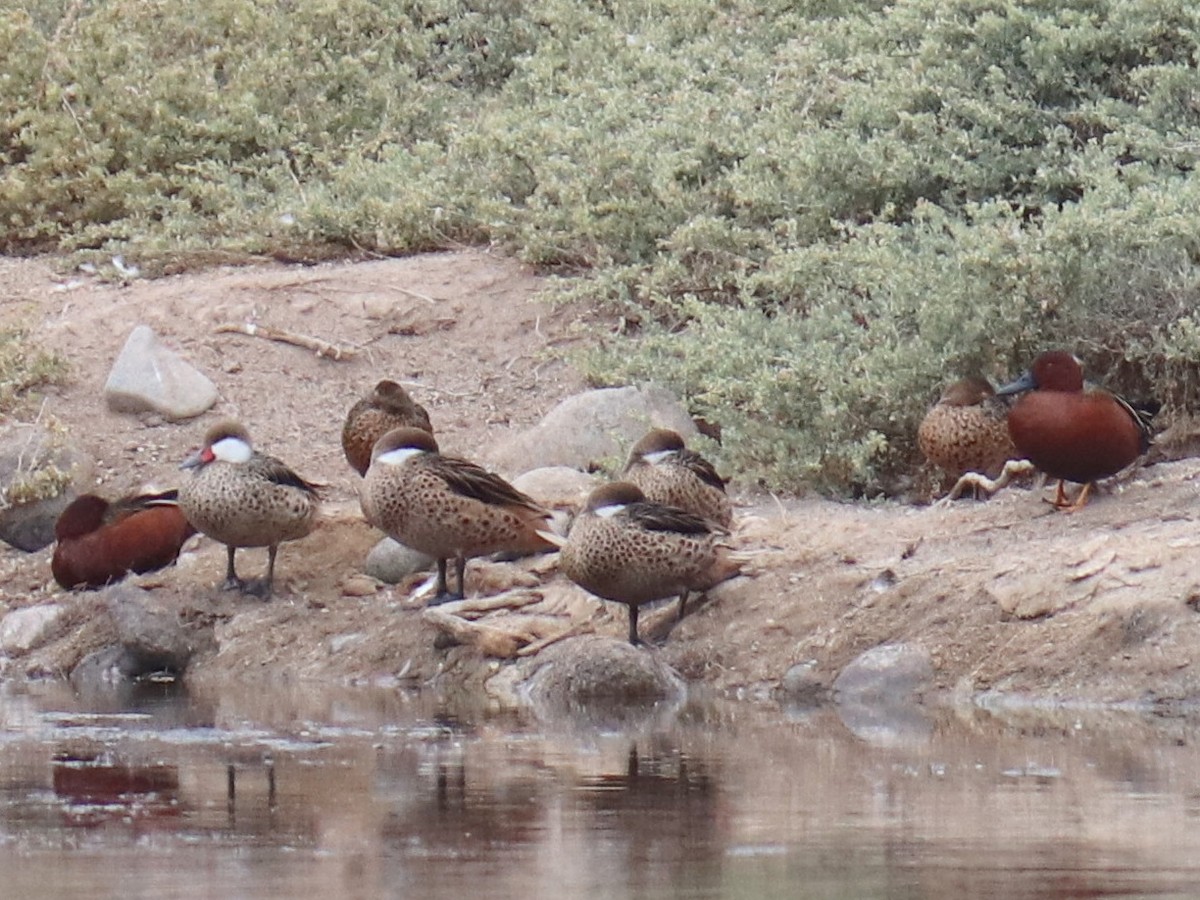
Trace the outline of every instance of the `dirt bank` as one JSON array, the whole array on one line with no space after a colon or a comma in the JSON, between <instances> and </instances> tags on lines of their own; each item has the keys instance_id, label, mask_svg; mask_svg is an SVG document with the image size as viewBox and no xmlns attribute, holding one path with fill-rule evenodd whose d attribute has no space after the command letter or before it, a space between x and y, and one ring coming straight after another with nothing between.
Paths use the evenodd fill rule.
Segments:
<instances>
[{"instance_id":1,"label":"dirt bank","mask_svg":"<svg viewBox=\"0 0 1200 900\"><path fill-rule=\"evenodd\" d=\"M142 580L161 597L175 598L190 620L214 625L219 651L197 661L194 677L285 677L375 681L450 679L480 685L504 665L465 647L443 647L406 586L377 588L356 575L377 535L357 515L356 477L342 459L338 436L345 410L379 377L402 379L429 409L444 449L473 458L504 433L536 422L554 403L586 386L564 357L568 350L599 339L618 325L578 308L553 309L530 301L539 280L510 261L477 250L413 258L300 268L279 266L198 273L124 286L64 277L42 261L0 260L0 326L23 325L39 343L69 357L72 381L47 395L42 414L59 419L82 448L96 457L103 493L177 481L177 465L216 415L240 417L261 447L326 486L328 516L313 537L283 548L278 597L268 605L215 592L224 562L222 547L201 539L176 568ZM1173 703L1199 698L1200 578L1195 569L1198 461L1186 460L1145 468L1074 515L1054 514L1031 489L1011 489L988 503L959 502L948 509L764 497L735 482L741 517L738 541L753 553L752 576L728 583L653 650L688 678L727 691L765 696L794 665L808 663L813 680L827 685L854 656L879 644L903 640L930 652L939 688L961 695L1000 691L1060 700ZM104 378L130 329L145 322L217 382L222 398L216 409L195 421L176 424L108 413L100 397ZM29 555L6 549L0 559L2 609L66 600L74 609L44 647L9 661L8 674L62 673L103 635L103 603L94 596L66 597L50 580L47 551ZM545 628L568 625L621 635L625 610L601 605L567 588L544 561L481 567L493 588L548 583L542 609ZM222 324L248 321L308 334L353 351L339 362L290 345L215 331ZM254 574L265 554L245 551L244 572ZM671 616L666 609L646 617L650 634Z\"/></svg>"}]
</instances>

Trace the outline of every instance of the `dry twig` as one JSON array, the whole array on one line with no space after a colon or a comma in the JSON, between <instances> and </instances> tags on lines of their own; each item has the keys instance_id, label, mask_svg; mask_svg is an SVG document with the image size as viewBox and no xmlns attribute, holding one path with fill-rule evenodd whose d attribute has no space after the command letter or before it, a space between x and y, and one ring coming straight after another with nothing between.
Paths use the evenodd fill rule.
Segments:
<instances>
[{"instance_id":1,"label":"dry twig","mask_svg":"<svg viewBox=\"0 0 1200 900\"><path fill-rule=\"evenodd\" d=\"M594 633L595 629L592 623L588 621L573 624L553 634L534 641L517 650L516 656L521 657L532 656L549 646L564 639L584 634Z\"/></svg>"},{"instance_id":2,"label":"dry twig","mask_svg":"<svg viewBox=\"0 0 1200 900\"><path fill-rule=\"evenodd\" d=\"M501 658L514 658L520 647L530 641L531 635L520 635L488 625L468 621L436 608L426 608L421 615L425 620L460 643L469 644L476 647L483 655Z\"/></svg>"},{"instance_id":3,"label":"dry twig","mask_svg":"<svg viewBox=\"0 0 1200 900\"><path fill-rule=\"evenodd\" d=\"M500 609L516 610L542 601L542 594L523 588L518 588L494 596L466 598L440 605L440 611L464 617L476 617Z\"/></svg>"},{"instance_id":4,"label":"dry twig","mask_svg":"<svg viewBox=\"0 0 1200 900\"><path fill-rule=\"evenodd\" d=\"M289 344L314 351L318 357L330 358L336 361L348 360L356 356L358 351L341 347L318 338L294 333L252 323L228 323L217 326L214 330L215 333L236 333Z\"/></svg>"}]
</instances>

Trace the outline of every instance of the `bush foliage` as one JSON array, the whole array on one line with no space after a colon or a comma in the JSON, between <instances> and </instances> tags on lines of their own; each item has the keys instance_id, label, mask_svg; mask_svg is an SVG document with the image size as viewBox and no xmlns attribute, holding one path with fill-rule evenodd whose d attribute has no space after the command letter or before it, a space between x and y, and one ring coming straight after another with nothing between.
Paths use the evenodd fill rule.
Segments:
<instances>
[{"instance_id":1,"label":"bush foliage","mask_svg":"<svg viewBox=\"0 0 1200 900\"><path fill-rule=\"evenodd\" d=\"M269 4L230 0L199 5L150 0L41 0L0 8L0 242L11 252L56 248L100 255L119 251L148 267L261 254L308 257L357 247L386 254L498 241L532 263L565 274L559 293L610 306L641 326L634 338L610 338L586 362L598 382L651 378L684 391L695 412L724 425L726 466L775 487L811 483L842 493L890 490L915 463L914 427L942 382L973 372L1006 376L1047 346L1068 346L1113 387L1166 399L1169 416L1200 402L1200 315L1196 310L1200 229L1200 7L1185 0L773 0L539 0L351 0Z\"/></svg>"}]
</instances>

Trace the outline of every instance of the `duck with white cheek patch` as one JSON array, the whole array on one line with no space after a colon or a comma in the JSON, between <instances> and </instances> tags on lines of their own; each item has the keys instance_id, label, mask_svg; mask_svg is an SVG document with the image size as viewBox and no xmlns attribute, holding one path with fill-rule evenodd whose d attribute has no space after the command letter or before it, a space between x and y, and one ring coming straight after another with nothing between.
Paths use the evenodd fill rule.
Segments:
<instances>
[{"instance_id":1,"label":"duck with white cheek patch","mask_svg":"<svg viewBox=\"0 0 1200 900\"><path fill-rule=\"evenodd\" d=\"M430 606L463 597L466 561L472 557L502 552L531 554L553 549L556 545L547 535L549 512L497 475L465 459L442 455L432 434L419 428L403 427L388 432L375 443L369 468L360 489L361 506L367 521L404 545L438 559L438 586ZM457 591L451 594L447 577L447 560L454 558L456 566Z\"/></svg>"},{"instance_id":2,"label":"duck with white cheek patch","mask_svg":"<svg viewBox=\"0 0 1200 900\"><path fill-rule=\"evenodd\" d=\"M684 510L648 501L640 488L628 482L616 482L596 488L573 523L567 539L560 551L560 568L572 581L596 596L627 605L629 612L629 643L642 644L638 631L639 606L678 595L677 621L683 617L690 592L703 592L740 573L740 562L720 540L728 533L711 521Z\"/></svg>"},{"instance_id":3,"label":"duck with white cheek patch","mask_svg":"<svg viewBox=\"0 0 1200 900\"><path fill-rule=\"evenodd\" d=\"M223 587L269 597L272 591L276 557L280 543L305 537L313 529L318 505L317 489L277 458L254 451L246 428L235 422L221 422L208 430L202 447L185 459L180 468L193 470L192 477L184 479L179 491L178 503L189 521L198 531L227 546L227 572ZM236 548L267 547L268 567L265 579L248 583L237 577L234 562Z\"/></svg>"}]
</instances>

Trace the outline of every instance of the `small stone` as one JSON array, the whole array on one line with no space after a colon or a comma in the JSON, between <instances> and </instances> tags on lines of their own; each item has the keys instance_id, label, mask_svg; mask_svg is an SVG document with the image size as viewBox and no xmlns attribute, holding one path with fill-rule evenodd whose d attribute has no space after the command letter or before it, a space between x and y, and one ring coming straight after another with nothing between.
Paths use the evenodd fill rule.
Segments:
<instances>
[{"instance_id":1,"label":"small stone","mask_svg":"<svg viewBox=\"0 0 1200 900\"><path fill-rule=\"evenodd\" d=\"M0 620L0 649L6 653L21 653L26 652L44 643L64 611L64 607L58 604L47 604L38 606L27 607L10 612Z\"/></svg>"},{"instance_id":2,"label":"small stone","mask_svg":"<svg viewBox=\"0 0 1200 900\"><path fill-rule=\"evenodd\" d=\"M779 692L781 699L793 704L806 705L815 705L827 696L829 688L816 674L817 665L815 661L810 660L791 666L785 673L779 684Z\"/></svg>"},{"instance_id":3,"label":"small stone","mask_svg":"<svg viewBox=\"0 0 1200 900\"><path fill-rule=\"evenodd\" d=\"M139 325L132 331L111 370L104 388L104 393L109 409L115 412L127 413L156 412L171 420L191 418L209 409L218 400L218 392L212 381L176 353L163 345L149 326Z\"/></svg>"},{"instance_id":4,"label":"small stone","mask_svg":"<svg viewBox=\"0 0 1200 900\"><path fill-rule=\"evenodd\" d=\"M151 593L130 584L118 584L106 590L105 595L108 609L116 627L120 644L127 654L132 671L126 673L135 676L161 671L180 673L184 671L194 651L193 642L174 608L158 602Z\"/></svg>"},{"instance_id":5,"label":"small stone","mask_svg":"<svg viewBox=\"0 0 1200 900\"><path fill-rule=\"evenodd\" d=\"M336 635L329 638L328 643L329 652L333 655L338 655L348 648L364 641L365 637L362 633L355 632Z\"/></svg>"},{"instance_id":6,"label":"small stone","mask_svg":"<svg viewBox=\"0 0 1200 900\"><path fill-rule=\"evenodd\" d=\"M369 294L362 298L363 312L368 319L377 320L383 319L390 315L395 307L394 299L374 294Z\"/></svg>"},{"instance_id":7,"label":"small stone","mask_svg":"<svg viewBox=\"0 0 1200 900\"><path fill-rule=\"evenodd\" d=\"M379 585L376 579L365 575L351 575L343 580L341 587L341 595L349 597L364 597L373 596L378 590Z\"/></svg>"},{"instance_id":8,"label":"small stone","mask_svg":"<svg viewBox=\"0 0 1200 900\"><path fill-rule=\"evenodd\" d=\"M396 584L412 574L428 570L436 564L435 559L410 548L390 538L384 538L371 549L364 564L364 574L387 584Z\"/></svg>"}]
</instances>

